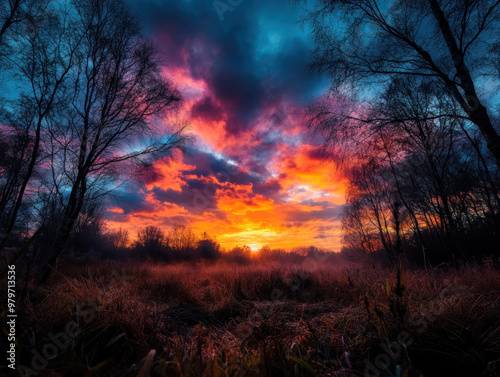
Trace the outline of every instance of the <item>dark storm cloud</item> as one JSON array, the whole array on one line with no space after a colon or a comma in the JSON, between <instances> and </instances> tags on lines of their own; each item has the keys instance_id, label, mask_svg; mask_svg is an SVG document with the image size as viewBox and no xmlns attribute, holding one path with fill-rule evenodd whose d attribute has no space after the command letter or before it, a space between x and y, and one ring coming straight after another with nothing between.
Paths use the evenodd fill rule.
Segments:
<instances>
[{"instance_id":1,"label":"dark storm cloud","mask_svg":"<svg viewBox=\"0 0 500 377\"><path fill-rule=\"evenodd\" d=\"M333 220L338 219L342 210L340 206L331 207L319 210L315 210L306 212L300 211L292 211L287 214L287 221L304 222L315 220Z\"/></svg>"},{"instance_id":2,"label":"dark storm cloud","mask_svg":"<svg viewBox=\"0 0 500 377\"><path fill-rule=\"evenodd\" d=\"M297 37L293 37L282 46L279 52L273 55L266 55L261 58L265 74L268 78L266 85L267 94L271 97L278 97L283 95L297 103L303 105L313 91L319 90L321 86L321 81L317 75L306 69L310 62L310 50L305 40Z\"/></svg>"},{"instance_id":3,"label":"dark storm cloud","mask_svg":"<svg viewBox=\"0 0 500 377\"><path fill-rule=\"evenodd\" d=\"M194 213L201 213L213 210L217 208L217 202L214 194L207 194L195 187L199 186L195 183L193 184L194 180L191 180L191 185L183 186L181 192L170 189L164 190L160 188L156 187L152 190L156 199L162 202L174 203ZM203 183L201 187L204 187Z\"/></svg>"},{"instance_id":4,"label":"dark storm cloud","mask_svg":"<svg viewBox=\"0 0 500 377\"><path fill-rule=\"evenodd\" d=\"M196 212L212 211L216 210L216 191L221 188L223 184L228 183L235 185L253 185L259 187L258 192L271 194L271 189L264 190L265 184L257 177L241 170L238 166L230 163L210 153L191 148L189 152L183 156L184 163L194 167L186 170L181 170L182 174L180 178L184 183L180 192L172 189L164 190L158 187L153 188L152 192L157 200L164 202L173 203L190 210L196 210ZM146 195L142 190L145 184L152 184L162 177L161 170L153 166L146 176L137 176L137 180L128 182L117 194L111 205L123 208L123 214L108 214L114 218L136 212L155 212L154 204L146 200ZM215 177L218 183L212 183L209 177ZM222 213L217 215L220 219L226 217Z\"/></svg>"},{"instance_id":5,"label":"dark storm cloud","mask_svg":"<svg viewBox=\"0 0 500 377\"><path fill-rule=\"evenodd\" d=\"M300 202L300 204L313 207L314 206L319 206L326 209L327 207L328 209L331 205L331 202L327 201L317 201L314 199L305 199ZM302 190L297 190L300 191Z\"/></svg>"},{"instance_id":6,"label":"dark storm cloud","mask_svg":"<svg viewBox=\"0 0 500 377\"><path fill-rule=\"evenodd\" d=\"M308 157L314 160L324 160L327 156L323 147L317 147L312 149L307 152Z\"/></svg>"},{"instance_id":7,"label":"dark storm cloud","mask_svg":"<svg viewBox=\"0 0 500 377\"><path fill-rule=\"evenodd\" d=\"M109 208L118 207L124 211L122 213L108 212L106 216L109 220L121 222L127 220L129 214L133 214L139 212L153 212L157 210L152 203L147 202L145 193L141 191L142 186L141 182L135 181L130 181L115 192L115 196L109 199L108 206Z\"/></svg>"},{"instance_id":8,"label":"dark storm cloud","mask_svg":"<svg viewBox=\"0 0 500 377\"><path fill-rule=\"evenodd\" d=\"M237 188L242 185L252 185L252 189L253 194L259 194L277 200L282 200L287 195L282 192L282 187L278 180L273 179L266 181L262 180L256 176L243 171L221 158L218 158L210 153L197 150L192 150L188 155L184 157L184 163L195 167L193 169L183 170L180 178L184 183L181 187L181 191L170 189L164 190L158 187L153 188L154 197L161 202L165 202L174 203L191 211L195 211L201 213L205 211L214 211L217 207L216 192L224 187L225 191L225 195L238 197ZM218 178L215 182L211 181L210 177ZM252 205L251 201L246 204ZM229 186L224 184L229 183Z\"/></svg>"},{"instance_id":9,"label":"dark storm cloud","mask_svg":"<svg viewBox=\"0 0 500 377\"><path fill-rule=\"evenodd\" d=\"M253 151L255 155L256 159L268 159L270 155L276 153L276 150L281 142L281 138L280 131L276 129L259 130L254 136L252 141L254 141L258 143Z\"/></svg>"},{"instance_id":10,"label":"dark storm cloud","mask_svg":"<svg viewBox=\"0 0 500 377\"><path fill-rule=\"evenodd\" d=\"M194 119L199 118L212 121L219 121L223 119L223 110L218 104L214 103L213 99L209 96L205 96L203 99L194 104L191 110L191 117Z\"/></svg>"},{"instance_id":11,"label":"dark storm cloud","mask_svg":"<svg viewBox=\"0 0 500 377\"><path fill-rule=\"evenodd\" d=\"M162 0L148 1L130 0L152 36L156 37L167 63L172 66L187 66L193 78L205 80L213 97L222 105L218 108L210 97L206 97L194 106L194 116L205 116L209 119L218 119L217 114L224 110L228 119L226 131L229 135L238 135L251 127L252 122L260 113L262 109L283 98L296 102L301 102L317 88L320 81L307 74L308 54L307 44L302 37L298 37L296 32L297 10L288 0L269 1L263 0L242 2L230 11L225 12L222 23L212 1L201 0L185 1Z\"/></svg>"},{"instance_id":12,"label":"dark storm cloud","mask_svg":"<svg viewBox=\"0 0 500 377\"><path fill-rule=\"evenodd\" d=\"M266 162L270 160L268 159L267 161L263 161L260 159L256 160L250 161L245 164L249 171L254 174L261 177L266 177L270 175L269 171L266 167ZM256 156L258 152L251 151L254 152L252 156Z\"/></svg>"},{"instance_id":13,"label":"dark storm cloud","mask_svg":"<svg viewBox=\"0 0 500 377\"><path fill-rule=\"evenodd\" d=\"M195 166L195 169L183 171L181 173L195 175L199 177L206 177L215 176L219 182L224 183L228 182L240 185L245 185L254 184L260 182L259 179L243 171L236 165L231 164L222 158L219 158L210 153L197 150L192 150L184 158L184 163Z\"/></svg>"},{"instance_id":14,"label":"dark storm cloud","mask_svg":"<svg viewBox=\"0 0 500 377\"><path fill-rule=\"evenodd\" d=\"M138 186L131 184L126 192L118 194L114 202L117 205L122 208L125 214L132 213L138 211L153 211L156 209L154 207L145 201L146 195L138 190L143 186Z\"/></svg>"},{"instance_id":15,"label":"dark storm cloud","mask_svg":"<svg viewBox=\"0 0 500 377\"><path fill-rule=\"evenodd\" d=\"M283 188L279 181L276 179L271 179L265 182L259 183L253 186L253 193L258 194L277 200L283 200L287 195L282 192Z\"/></svg>"}]
</instances>

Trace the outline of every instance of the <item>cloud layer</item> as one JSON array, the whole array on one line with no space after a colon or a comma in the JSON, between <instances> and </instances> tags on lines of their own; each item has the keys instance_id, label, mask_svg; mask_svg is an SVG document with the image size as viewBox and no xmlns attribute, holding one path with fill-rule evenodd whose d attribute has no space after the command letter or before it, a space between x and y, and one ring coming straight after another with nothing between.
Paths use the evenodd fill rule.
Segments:
<instances>
[{"instance_id":1,"label":"cloud layer","mask_svg":"<svg viewBox=\"0 0 500 377\"><path fill-rule=\"evenodd\" d=\"M174 80L181 90L185 101L181 116L188 118L196 141L188 154L180 155L170 166L158 160L148 178L125 185L118 200L110 205L107 214L110 226L130 229L134 233L141 226L155 225L167 228L177 223L189 224L197 232L206 231L215 235L225 247L246 244L256 249L264 245L288 248L310 244L338 249L340 242L339 215L344 199L345 182L336 174L332 165L324 162L320 146L321 142L308 135L303 123L303 105L322 90L324 82L307 72L308 56L307 34L297 25L298 11L287 1L171 1L161 0L141 1L129 1L142 18L146 31L160 47L166 74ZM219 9L213 8L218 2L224 5Z\"/></svg>"}]
</instances>

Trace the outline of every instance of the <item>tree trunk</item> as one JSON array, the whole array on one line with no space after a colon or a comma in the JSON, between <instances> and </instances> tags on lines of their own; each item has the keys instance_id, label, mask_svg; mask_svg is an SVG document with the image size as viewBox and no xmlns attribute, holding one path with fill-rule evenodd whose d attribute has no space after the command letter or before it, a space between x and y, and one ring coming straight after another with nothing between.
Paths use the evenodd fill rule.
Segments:
<instances>
[{"instance_id":1,"label":"tree trunk","mask_svg":"<svg viewBox=\"0 0 500 377\"><path fill-rule=\"evenodd\" d=\"M60 228L56 235L49 253L49 258L42 268L41 278L38 283L39 286L48 279L55 268L58 260L69 238L80 213L82 209L86 192L86 179L85 174L81 172L78 176L77 180L74 185L72 190L70 196Z\"/></svg>"},{"instance_id":2,"label":"tree trunk","mask_svg":"<svg viewBox=\"0 0 500 377\"><path fill-rule=\"evenodd\" d=\"M35 167L41 140L41 130L43 117L45 116L45 111L39 118L37 125L35 136L35 140L33 149L27 171L20 188L13 209L6 229L3 236L0 240L0 251L4 249L8 237L12 231L14 227L17 217L17 215L21 206L24 195L24 193L33 173Z\"/></svg>"},{"instance_id":3,"label":"tree trunk","mask_svg":"<svg viewBox=\"0 0 500 377\"><path fill-rule=\"evenodd\" d=\"M467 67L464 60L464 55L458 46L449 24L437 0L428 0L433 14L438 23L439 28L444 38L449 52L457 72L457 76L460 80L460 87L464 90L465 98L461 94L456 85L452 85L452 91L456 99L464 110L468 113L470 119L480 130L487 143L487 146L495 158L497 164L500 168L500 138L493 125L486 109L478 98L473 80Z\"/></svg>"}]
</instances>

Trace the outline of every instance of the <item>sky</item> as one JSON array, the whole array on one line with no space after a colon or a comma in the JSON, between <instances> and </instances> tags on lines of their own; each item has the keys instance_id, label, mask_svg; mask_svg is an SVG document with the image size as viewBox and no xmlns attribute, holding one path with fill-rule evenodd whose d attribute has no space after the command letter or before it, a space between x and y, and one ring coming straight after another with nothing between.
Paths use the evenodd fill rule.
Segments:
<instances>
[{"instance_id":1,"label":"sky","mask_svg":"<svg viewBox=\"0 0 500 377\"><path fill-rule=\"evenodd\" d=\"M190 121L189 133L195 138L187 153L177 153L174 161L168 164L159 159L154 165L154 173L141 180L130 181L121 187L116 199L107 207L106 217L109 228L126 228L133 237L139 228L153 224L167 231L175 224L186 224L196 233L206 232L214 236L225 248L248 244L254 251L265 245L275 248L290 248L313 245L339 251L341 242L340 219L346 184L332 162L325 161L320 138L310 134L305 125L303 111L308 101L322 94L326 87L326 81L308 70L310 44L308 30L298 24L300 10L287 0L224 0L218 1L196 0L129 0L130 5L142 20L144 31L158 45L165 74L175 82L182 93L183 107L176 116Z\"/></svg>"}]
</instances>

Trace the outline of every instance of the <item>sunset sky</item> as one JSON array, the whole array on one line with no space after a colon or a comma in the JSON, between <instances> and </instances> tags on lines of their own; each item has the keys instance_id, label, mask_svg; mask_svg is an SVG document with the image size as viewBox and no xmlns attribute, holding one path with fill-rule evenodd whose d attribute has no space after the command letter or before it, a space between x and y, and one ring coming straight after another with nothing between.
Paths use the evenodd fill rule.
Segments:
<instances>
[{"instance_id":1,"label":"sunset sky","mask_svg":"<svg viewBox=\"0 0 500 377\"><path fill-rule=\"evenodd\" d=\"M303 106L326 89L325 81L307 71L310 44L307 30L298 25L299 9L290 5L288 0L205 1L134 0L130 2L142 19L145 32L152 37L160 48L166 74L176 82L183 95L184 105L177 117L190 120L189 132L196 137L188 153L178 154L175 162L168 165L159 160L154 167L156 175L140 182L130 181L120 188L119 195L108 207L106 214L109 227L128 229L133 237L138 228L154 224L167 231L174 224L188 224L196 233L207 232L215 236L227 248L245 244L255 250L265 245L282 248L313 245L338 251L340 247L340 213L344 198L345 183L333 164L325 162L321 150L321 139L311 136L303 122Z\"/></svg>"}]
</instances>

